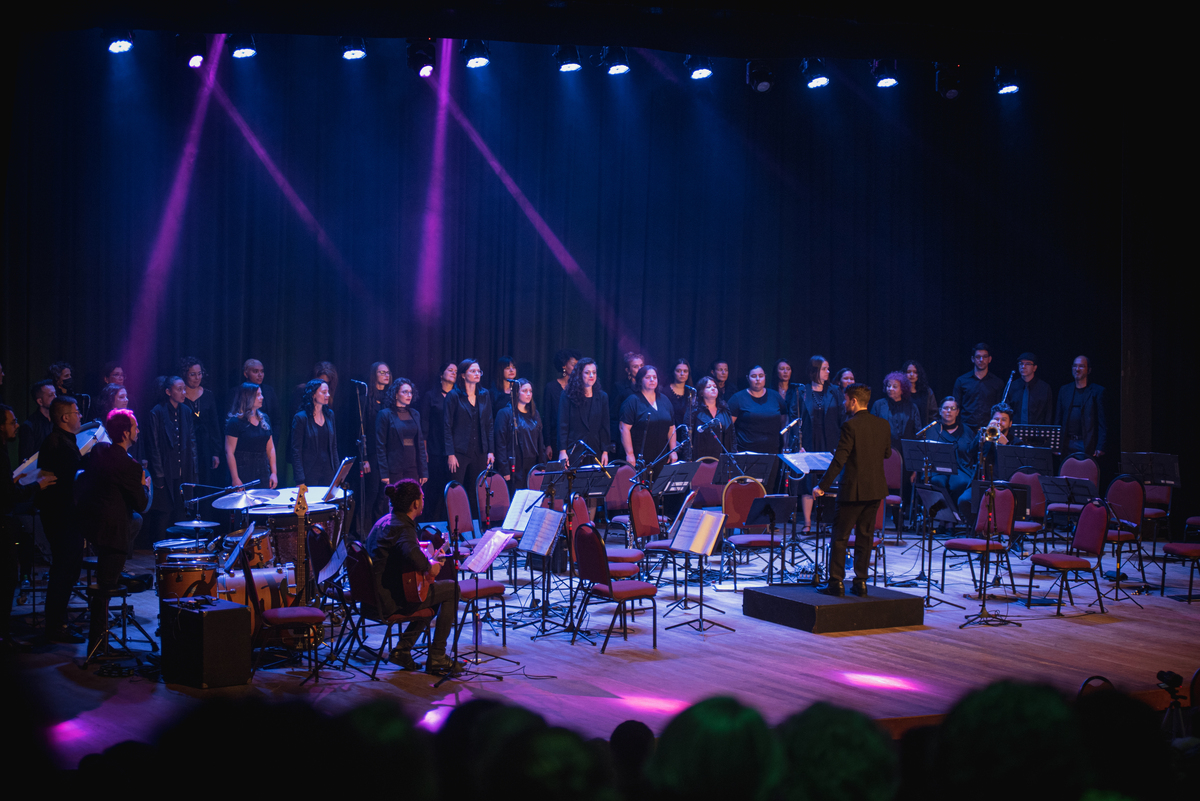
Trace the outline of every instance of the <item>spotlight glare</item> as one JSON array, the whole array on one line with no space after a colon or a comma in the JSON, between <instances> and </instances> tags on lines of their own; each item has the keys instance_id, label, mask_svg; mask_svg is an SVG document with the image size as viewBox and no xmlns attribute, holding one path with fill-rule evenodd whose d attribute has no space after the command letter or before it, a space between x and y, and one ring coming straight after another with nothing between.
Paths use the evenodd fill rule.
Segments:
<instances>
[{"instance_id":1,"label":"spotlight glare","mask_svg":"<svg viewBox=\"0 0 1200 801\"><path fill-rule=\"evenodd\" d=\"M711 62L710 58L688 55L685 59L685 67L689 70L691 79L696 80L700 80L708 78L713 74Z\"/></svg>"},{"instance_id":2,"label":"spotlight glare","mask_svg":"<svg viewBox=\"0 0 1200 801\"><path fill-rule=\"evenodd\" d=\"M475 69L487 66L490 62L490 54L487 41L481 40L464 40L461 52L465 60L465 64L467 68Z\"/></svg>"},{"instance_id":3,"label":"spotlight glare","mask_svg":"<svg viewBox=\"0 0 1200 801\"><path fill-rule=\"evenodd\" d=\"M771 89L775 81L773 71L768 63L758 58L747 61L746 82L755 92L764 93Z\"/></svg>"},{"instance_id":4,"label":"spotlight glare","mask_svg":"<svg viewBox=\"0 0 1200 801\"><path fill-rule=\"evenodd\" d=\"M806 58L802 60L801 69L801 76L806 82L806 86L811 89L829 86L829 80L824 71L824 59L814 59L810 60Z\"/></svg>"},{"instance_id":5,"label":"spotlight glare","mask_svg":"<svg viewBox=\"0 0 1200 801\"><path fill-rule=\"evenodd\" d=\"M1015 93L1020 90L1020 86L1016 76L1016 71L1011 69L1003 69L997 66L995 69L995 84L997 88L997 93L1002 95Z\"/></svg>"},{"instance_id":6,"label":"spotlight glare","mask_svg":"<svg viewBox=\"0 0 1200 801\"><path fill-rule=\"evenodd\" d=\"M876 78L876 86L880 88L889 88L898 85L898 80L895 76L895 61L893 60L890 67L885 60L876 60L872 62L871 73Z\"/></svg>"},{"instance_id":7,"label":"spotlight glare","mask_svg":"<svg viewBox=\"0 0 1200 801\"><path fill-rule=\"evenodd\" d=\"M132 50L134 36L131 31L110 31L108 35L109 42L108 47L108 52L115 54L124 53Z\"/></svg>"},{"instance_id":8,"label":"spotlight glare","mask_svg":"<svg viewBox=\"0 0 1200 801\"><path fill-rule=\"evenodd\" d=\"M231 36L232 57L239 59L254 57L257 53L255 43L252 35L243 35Z\"/></svg>"},{"instance_id":9,"label":"spotlight glare","mask_svg":"<svg viewBox=\"0 0 1200 801\"><path fill-rule=\"evenodd\" d=\"M425 65L420 68L418 73L420 77L427 78L431 76L433 72L433 68L432 65Z\"/></svg>"},{"instance_id":10,"label":"spotlight glare","mask_svg":"<svg viewBox=\"0 0 1200 801\"><path fill-rule=\"evenodd\" d=\"M605 47L602 52L600 62L600 66L605 67L609 75L617 75L624 74L630 71L625 47Z\"/></svg>"},{"instance_id":11,"label":"spotlight glare","mask_svg":"<svg viewBox=\"0 0 1200 801\"><path fill-rule=\"evenodd\" d=\"M435 63L435 44L433 38L423 37L421 38L409 38L407 46L407 65L423 78L432 76Z\"/></svg>"},{"instance_id":12,"label":"spotlight glare","mask_svg":"<svg viewBox=\"0 0 1200 801\"><path fill-rule=\"evenodd\" d=\"M190 58L188 62L188 66L192 68L198 68L203 65L204 57L200 55L195 55Z\"/></svg>"},{"instance_id":13,"label":"spotlight glare","mask_svg":"<svg viewBox=\"0 0 1200 801\"><path fill-rule=\"evenodd\" d=\"M560 72L572 72L580 70L582 67L578 54L578 48L574 45L559 45L554 52L554 57Z\"/></svg>"},{"instance_id":14,"label":"spotlight glare","mask_svg":"<svg viewBox=\"0 0 1200 801\"><path fill-rule=\"evenodd\" d=\"M342 51L342 58L346 60L359 60L366 57L365 39L359 37L342 37L338 41Z\"/></svg>"}]
</instances>

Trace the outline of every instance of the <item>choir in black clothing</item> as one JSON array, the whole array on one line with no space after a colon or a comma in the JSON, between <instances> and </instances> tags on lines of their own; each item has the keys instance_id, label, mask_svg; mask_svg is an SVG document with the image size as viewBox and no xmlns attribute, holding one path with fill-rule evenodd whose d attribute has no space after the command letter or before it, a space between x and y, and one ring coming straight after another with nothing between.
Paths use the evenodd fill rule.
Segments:
<instances>
[{"instance_id":1,"label":"choir in black clothing","mask_svg":"<svg viewBox=\"0 0 1200 801\"><path fill-rule=\"evenodd\" d=\"M445 516L445 503L443 494L440 490L454 477L448 467L445 434L445 400L454 389L457 378L457 365L452 362L443 362L436 385L422 395L420 409L422 430L429 453L429 479L435 490L429 494L427 516L431 519L439 519Z\"/></svg>"},{"instance_id":2,"label":"choir in black clothing","mask_svg":"<svg viewBox=\"0 0 1200 801\"><path fill-rule=\"evenodd\" d=\"M492 392L493 398L493 412L498 415L502 409L512 404L513 385L517 377L517 366L515 360L510 356L501 356L497 363L497 380Z\"/></svg>"},{"instance_id":3,"label":"choir in black clothing","mask_svg":"<svg viewBox=\"0 0 1200 801\"><path fill-rule=\"evenodd\" d=\"M1060 388L1056 410L1055 423L1063 427L1064 453L1082 453L1098 458L1103 456L1107 448L1107 430L1103 388L1090 382L1091 368L1089 358L1081 355L1074 360L1072 367L1073 382Z\"/></svg>"},{"instance_id":4,"label":"choir in black clothing","mask_svg":"<svg viewBox=\"0 0 1200 801\"><path fill-rule=\"evenodd\" d=\"M356 391L356 402L360 404L363 444L363 460L362 471L364 476L366 513L367 520L375 520L387 513L388 504L384 489L384 483L380 479L375 455L376 431L375 427L378 414L385 406L385 397L392 382L390 366L385 362L374 362L369 369L369 376L364 393L360 395ZM351 426L357 421L351 420Z\"/></svg>"},{"instance_id":5,"label":"choir in black clothing","mask_svg":"<svg viewBox=\"0 0 1200 801\"><path fill-rule=\"evenodd\" d=\"M414 382L402 377L396 379L388 389L384 401L386 405L379 413L375 422L374 460L379 481L386 485L404 479L413 479L424 485L429 479L429 457L423 427L422 415L412 406L418 395Z\"/></svg>"},{"instance_id":6,"label":"choir in black clothing","mask_svg":"<svg viewBox=\"0 0 1200 801\"><path fill-rule=\"evenodd\" d=\"M75 439L81 428L81 415L74 399L68 396L57 396L49 406L53 428L41 446L38 458L38 468L56 475L57 481L37 494L36 500L44 531L51 548L52 562L44 607L47 638L53 641L78 643L84 641L83 635L67 626L67 607L72 590L77 582L82 568L83 540L76 512L74 495L76 474L81 456Z\"/></svg>"},{"instance_id":7,"label":"choir in black clothing","mask_svg":"<svg viewBox=\"0 0 1200 801\"><path fill-rule=\"evenodd\" d=\"M588 356L578 363L560 400L558 416L558 428L555 434L557 445L558 458L576 464L587 461L587 457L597 458L602 465L607 465L609 448L611 441L609 422L609 397L601 387L598 376L598 364Z\"/></svg>"},{"instance_id":8,"label":"choir in black clothing","mask_svg":"<svg viewBox=\"0 0 1200 801\"><path fill-rule=\"evenodd\" d=\"M184 380L176 375L160 378L161 401L151 411L149 417L147 452L155 488L155 495L149 530L159 539L171 523L188 519L182 483L196 483L198 476L197 440L191 409L184 403L185 391Z\"/></svg>"},{"instance_id":9,"label":"choir in black clothing","mask_svg":"<svg viewBox=\"0 0 1200 801\"><path fill-rule=\"evenodd\" d=\"M31 389L31 395L36 408L19 427L18 436L18 459L24 461L39 451L44 441L54 428L50 416L50 407L57 394L52 380L48 379L35 383Z\"/></svg>"},{"instance_id":10,"label":"choir in black clothing","mask_svg":"<svg viewBox=\"0 0 1200 801\"><path fill-rule=\"evenodd\" d=\"M715 379L710 376L703 376L697 383L697 392L689 412L689 451L687 458L695 460L705 457L720 458L722 453L737 451L733 421L726 403L720 396L720 392Z\"/></svg>"},{"instance_id":11,"label":"choir in black clothing","mask_svg":"<svg viewBox=\"0 0 1200 801\"><path fill-rule=\"evenodd\" d=\"M1013 423L1022 424L1050 425L1052 421L1054 410L1054 404L1052 392L1048 384L1036 377L1038 367L1036 354L1027 352L1021 354L1018 360L1018 371L1021 379L1011 385L1004 400L1013 410Z\"/></svg>"},{"instance_id":12,"label":"choir in black clothing","mask_svg":"<svg viewBox=\"0 0 1200 801\"><path fill-rule=\"evenodd\" d=\"M292 419L290 440L291 460L295 483L313 486L328 486L332 484L340 461L334 412L328 407L331 399L328 382L320 379L313 379L307 383L301 400L301 409Z\"/></svg>"},{"instance_id":13,"label":"choir in black clothing","mask_svg":"<svg viewBox=\"0 0 1200 801\"><path fill-rule=\"evenodd\" d=\"M885 397L874 400L869 413L888 422L891 430L891 448L899 453L901 440L913 439L918 429L922 427L920 413L910 394L908 378L898 371L887 374L884 381Z\"/></svg>"},{"instance_id":14,"label":"choir in black clothing","mask_svg":"<svg viewBox=\"0 0 1200 801\"><path fill-rule=\"evenodd\" d=\"M931 484L947 488L954 499L961 497L969 488L975 472L975 465L971 455L975 439L975 431L961 422L958 402L952 395L943 400L939 413L939 421L925 433L925 439L954 445L957 468L956 472L950 475L935 473L931 474Z\"/></svg>"},{"instance_id":15,"label":"choir in black clothing","mask_svg":"<svg viewBox=\"0 0 1200 801\"><path fill-rule=\"evenodd\" d=\"M960 376L955 382L952 394L958 401L963 421L974 428L982 427L990 418L991 408L1002 400L1005 382L988 370L992 359L989 346L985 343L977 343L972 352L973 370Z\"/></svg>"},{"instance_id":16,"label":"choir in black clothing","mask_svg":"<svg viewBox=\"0 0 1200 801\"><path fill-rule=\"evenodd\" d=\"M624 375L619 379L613 382L609 396L610 418L610 436L618 449L617 456L622 459L626 458L620 430L620 420L621 410L627 398L634 393L635 380L638 373L645 364L645 360L642 354L634 352L626 352L623 356Z\"/></svg>"},{"instance_id":17,"label":"choir in black clothing","mask_svg":"<svg viewBox=\"0 0 1200 801\"><path fill-rule=\"evenodd\" d=\"M686 424L686 416L697 391L689 383L691 379L691 367L687 359L680 358L676 361L673 371L673 380L666 388L665 393L670 400L673 408L674 420L677 426Z\"/></svg>"},{"instance_id":18,"label":"choir in black clothing","mask_svg":"<svg viewBox=\"0 0 1200 801\"><path fill-rule=\"evenodd\" d=\"M547 450L542 421L533 399L533 386L527 379L518 379L512 383L516 403L500 410L495 419L496 468L514 490L527 488L527 475L534 466L543 461Z\"/></svg>"},{"instance_id":19,"label":"choir in black clothing","mask_svg":"<svg viewBox=\"0 0 1200 801\"><path fill-rule=\"evenodd\" d=\"M814 355L809 359L808 382L801 390L799 401L803 450L813 452L833 452L840 438L840 429L844 419L844 397L840 388L830 383L829 361L820 355ZM811 525L813 498L811 491L821 478L810 473L801 484L801 505L806 527Z\"/></svg>"},{"instance_id":20,"label":"choir in black clothing","mask_svg":"<svg viewBox=\"0 0 1200 801\"><path fill-rule=\"evenodd\" d=\"M542 404L546 429L552 432L558 429L557 416L560 399L566 388L569 376L573 371L582 354L573 349L564 349L557 352L554 357L554 365L556 376L544 386ZM548 458L553 455L549 446L546 454ZM547 444L552 446L552 442Z\"/></svg>"},{"instance_id":21,"label":"choir in black clothing","mask_svg":"<svg viewBox=\"0 0 1200 801\"><path fill-rule=\"evenodd\" d=\"M223 451L222 438L223 430L214 393L201 385L207 374L199 359L188 356L180 360L180 374L185 383L185 395L184 402L192 414L196 439L200 482L206 484L214 484L213 474L219 467L220 455Z\"/></svg>"},{"instance_id":22,"label":"choir in black clothing","mask_svg":"<svg viewBox=\"0 0 1200 801\"><path fill-rule=\"evenodd\" d=\"M924 368L918 361L908 360L902 366L901 370L906 376L913 402L916 404L919 415L918 428L923 428L938 419L940 404L934 392L930 386Z\"/></svg>"},{"instance_id":23,"label":"choir in black clothing","mask_svg":"<svg viewBox=\"0 0 1200 801\"><path fill-rule=\"evenodd\" d=\"M453 479L464 486L470 499L473 514L478 514L474 488L478 476L494 464L494 419L489 392L480 386L482 373L477 361L467 359L458 364L457 387L444 398L444 442L447 454L447 464Z\"/></svg>"},{"instance_id":24,"label":"choir in black clothing","mask_svg":"<svg viewBox=\"0 0 1200 801\"><path fill-rule=\"evenodd\" d=\"M678 453L673 452L676 446L676 438L673 409L667 397L658 390L658 371L653 365L644 365L635 376L635 392L622 403L620 418L620 431L627 462L633 466L652 464L671 452L666 461L672 463L678 460ZM656 476L662 462L650 474Z\"/></svg>"},{"instance_id":25,"label":"choir in black clothing","mask_svg":"<svg viewBox=\"0 0 1200 801\"><path fill-rule=\"evenodd\" d=\"M264 396L259 385L246 382L236 389L225 429L225 453L233 485L241 485L258 480L257 488L275 488L278 484L278 475L276 469L276 454L270 417L262 411Z\"/></svg>"}]
</instances>

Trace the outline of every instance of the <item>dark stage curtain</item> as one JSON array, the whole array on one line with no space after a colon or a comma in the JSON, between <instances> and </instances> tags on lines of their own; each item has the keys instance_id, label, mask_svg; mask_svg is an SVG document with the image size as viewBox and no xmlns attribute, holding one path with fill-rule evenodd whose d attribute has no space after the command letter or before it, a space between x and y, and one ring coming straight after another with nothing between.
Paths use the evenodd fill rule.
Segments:
<instances>
[{"instance_id":1,"label":"dark stage curtain","mask_svg":"<svg viewBox=\"0 0 1200 801\"><path fill-rule=\"evenodd\" d=\"M260 36L258 58L221 62L217 79L330 244L301 216L216 98L209 107L147 365L124 365L143 411L151 406L143 388L186 351L206 361L222 405L245 357L260 358L290 420L293 390L319 358L332 360L341 371L338 421L348 437L350 383L379 358L427 388L440 359L478 358L491 386L496 356L512 354L537 387L548 379L552 352L568 346L598 357L605 386L618 376L620 351L636 345L667 374L674 359L686 355L701 372L717 354L727 358L740 378L752 364L788 356L799 371L813 352L850 367L881 396L883 375L909 357L923 361L939 397L968 369L971 344L984 339L994 347L994 370L1005 378L1022 350L1039 352L1042 377L1058 390L1077 352L1092 355L1095 381L1109 386L1113 436L1118 436L1120 133L1116 112L1083 93L1041 92L1035 78L1018 96L998 99L986 85L950 104L933 92L932 67L912 65L908 79L890 93L874 89L861 62L832 61L829 90L809 91L783 63L777 88L764 96L747 91L742 62L724 61L708 82L688 81L676 54L631 52L633 72L613 78L594 68L563 75L554 70L549 47L493 43L490 67L469 71L453 59L449 95L615 316L610 325L567 271L453 114L448 116L436 293L441 313L426 323L414 311L434 152L438 94L404 66L403 41L375 40L362 64L339 60L330 37ZM122 349L185 140L200 81L174 58L171 36L140 32L134 51L115 59L95 31L26 37L12 97L4 218L4 397L26 414L26 387L54 359L68 359L94 395L101 365Z\"/></svg>"}]
</instances>

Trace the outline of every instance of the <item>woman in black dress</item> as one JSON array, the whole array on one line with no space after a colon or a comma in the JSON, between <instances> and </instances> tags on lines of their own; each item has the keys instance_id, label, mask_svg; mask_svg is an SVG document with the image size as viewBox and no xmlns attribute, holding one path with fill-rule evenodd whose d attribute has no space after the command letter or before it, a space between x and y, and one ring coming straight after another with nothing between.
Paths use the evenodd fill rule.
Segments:
<instances>
[{"instance_id":1,"label":"woman in black dress","mask_svg":"<svg viewBox=\"0 0 1200 801\"><path fill-rule=\"evenodd\" d=\"M833 385L843 391L849 386L857 381L851 368L845 367L840 369L833 375Z\"/></svg>"},{"instance_id":2,"label":"woman in black dress","mask_svg":"<svg viewBox=\"0 0 1200 801\"><path fill-rule=\"evenodd\" d=\"M445 399L444 443L448 468L454 479L466 488L471 502L472 513L477 516L478 512L474 489L478 475L491 467L494 462L494 417L492 413L490 393L481 387L482 371L477 361L469 359L459 363L457 386Z\"/></svg>"},{"instance_id":3,"label":"woman in black dress","mask_svg":"<svg viewBox=\"0 0 1200 801\"><path fill-rule=\"evenodd\" d=\"M498 415L501 409L511 405L513 388L517 375L517 368L515 360L510 356L502 356L497 362L497 381L492 393L493 412Z\"/></svg>"},{"instance_id":4,"label":"woman in black dress","mask_svg":"<svg viewBox=\"0 0 1200 801\"><path fill-rule=\"evenodd\" d=\"M920 426L920 412L911 395L907 375L899 372L891 372L884 379L885 397L875 400L871 406L870 413L889 422L891 430L892 450L900 452L902 439L913 439Z\"/></svg>"},{"instance_id":5,"label":"woman in black dress","mask_svg":"<svg viewBox=\"0 0 1200 801\"><path fill-rule=\"evenodd\" d=\"M454 390L457 374L457 364L448 361L442 363L438 380L432 388L420 397L420 416L422 432L427 444L429 463L429 479L432 489L426 493L428 498L427 517L432 520L445 518L444 487L453 478L448 469L444 433L445 425L444 405L446 397Z\"/></svg>"},{"instance_id":6,"label":"woman in black dress","mask_svg":"<svg viewBox=\"0 0 1200 801\"><path fill-rule=\"evenodd\" d=\"M685 358L681 358L676 361L673 371L673 380L665 393L672 403L675 425L677 426L686 424L688 411L696 394L696 389L689 385L691 378L691 370L689 361Z\"/></svg>"},{"instance_id":7,"label":"woman in black dress","mask_svg":"<svg viewBox=\"0 0 1200 801\"><path fill-rule=\"evenodd\" d=\"M787 411L782 397L774 390L768 388L766 372L761 365L755 365L747 375L749 387L734 394L728 402L729 412L734 424L738 451L744 451L766 454L778 454L780 450L780 431L787 421ZM773 492L777 473L777 463L773 461L771 470L764 485Z\"/></svg>"},{"instance_id":8,"label":"woman in black dress","mask_svg":"<svg viewBox=\"0 0 1200 801\"><path fill-rule=\"evenodd\" d=\"M512 490L527 488L527 477L531 468L543 460L546 449L542 422L534 403L532 383L525 379L517 379L513 384L513 391L517 399L515 422L513 406L507 406L497 415L495 423L495 436L498 461L497 467Z\"/></svg>"},{"instance_id":9,"label":"woman in black dress","mask_svg":"<svg viewBox=\"0 0 1200 801\"><path fill-rule=\"evenodd\" d=\"M247 382L236 388L225 428L225 452L233 486L241 486L250 481L259 480L258 488L276 488L278 484L276 468L276 454L269 417L262 411L263 395L259 385Z\"/></svg>"},{"instance_id":10,"label":"woman in black dress","mask_svg":"<svg viewBox=\"0 0 1200 801\"><path fill-rule=\"evenodd\" d=\"M720 396L720 391L714 378L710 376L703 376L697 383L696 389L697 393L689 410L690 444L690 459L695 460L704 457L719 457L726 451L732 452L736 450L736 442L733 421L726 403Z\"/></svg>"},{"instance_id":11,"label":"woman in black dress","mask_svg":"<svg viewBox=\"0 0 1200 801\"><path fill-rule=\"evenodd\" d=\"M588 357L579 361L569 379L567 387L560 400L556 435L559 459L577 464L583 464L598 459L602 466L607 466L611 441L609 426L609 400L598 380L598 367L594 359ZM591 452L587 451L580 443L584 443Z\"/></svg>"},{"instance_id":12,"label":"woman in black dress","mask_svg":"<svg viewBox=\"0 0 1200 801\"><path fill-rule=\"evenodd\" d=\"M673 409L669 400L658 388L658 375L656 367L645 364L635 376L634 392L622 405L620 417L620 431L627 462L636 469L640 461L646 464L654 462L676 447L676 438ZM672 463L678 460L678 452L672 452L668 461ZM656 476L660 466L649 473L651 481Z\"/></svg>"},{"instance_id":13,"label":"woman in black dress","mask_svg":"<svg viewBox=\"0 0 1200 801\"><path fill-rule=\"evenodd\" d=\"M808 383L801 388L800 408L803 434L802 450L812 452L834 452L838 443L844 414L842 390L829 382L830 374L829 361L820 355L810 357ZM801 504L806 528L810 527L813 502L811 489L819 483L824 474L814 470L806 476L802 486Z\"/></svg>"},{"instance_id":14,"label":"woman in black dress","mask_svg":"<svg viewBox=\"0 0 1200 801\"><path fill-rule=\"evenodd\" d=\"M290 445L294 478L297 484L318 487L331 485L340 462L334 413L329 407L331 398L328 383L320 379L314 379L306 383L301 399L301 409L293 418L291 425Z\"/></svg>"},{"instance_id":15,"label":"woman in black dress","mask_svg":"<svg viewBox=\"0 0 1200 801\"><path fill-rule=\"evenodd\" d=\"M555 377L544 386L542 409L544 415L543 424L547 431L554 432L558 431L558 424L557 415L560 399L566 388L569 377L582 354L575 349L563 349L556 352L554 359ZM548 444L546 455L548 459L553 457L553 441Z\"/></svg>"},{"instance_id":16,"label":"woman in black dress","mask_svg":"<svg viewBox=\"0 0 1200 801\"><path fill-rule=\"evenodd\" d=\"M403 479L414 479L423 485L428 481L429 475L428 453L420 413L412 407L417 395L414 382L405 378L398 378L389 388L385 396L385 406L379 413L375 422L374 458L380 479L386 485Z\"/></svg>"},{"instance_id":17,"label":"woman in black dress","mask_svg":"<svg viewBox=\"0 0 1200 801\"><path fill-rule=\"evenodd\" d=\"M221 440L222 428L214 393L201 385L208 374L199 359L193 356L185 356L179 361L180 373L185 383L185 403L192 413L197 443L200 483L214 484L213 473L220 467Z\"/></svg>"},{"instance_id":18,"label":"woman in black dress","mask_svg":"<svg viewBox=\"0 0 1200 801\"><path fill-rule=\"evenodd\" d=\"M926 372L921 364L913 360L907 360L901 368L906 377L913 402L916 404L919 415L918 428L922 428L939 419L940 413L940 405L933 391L929 385Z\"/></svg>"}]
</instances>

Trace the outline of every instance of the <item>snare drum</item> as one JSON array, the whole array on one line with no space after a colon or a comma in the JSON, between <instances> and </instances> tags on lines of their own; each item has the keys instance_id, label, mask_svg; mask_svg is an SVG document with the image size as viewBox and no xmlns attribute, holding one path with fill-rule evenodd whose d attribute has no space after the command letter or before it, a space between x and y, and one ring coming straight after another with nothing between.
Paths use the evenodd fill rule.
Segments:
<instances>
[{"instance_id":1,"label":"snare drum","mask_svg":"<svg viewBox=\"0 0 1200 801\"><path fill-rule=\"evenodd\" d=\"M186 558L189 555L181 555L185 558L168 558L166 562L156 566L157 578L156 582L157 592L160 599L174 599L193 596L216 596L218 565L214 562Z\"/></svg>"},{"instance_id":2,"label":"snare drum","mask_svg":"<svg viewBox=\"0 0 1200 801\"><path fill-rule=\"evenodd\" d=\"M156 542L153 545L156 565L161 565L165 563L170 555L176 554L181 555L187 555L191 558L200 559L208 552L204 541L195 539L169 539Z\"/></svg>"},{"instance_id":3,"label":"snare drum","mask_svg":"<svg viewBox=\"0 0 1200 801\"><path fill-rule=\"evenodd\" d=\"M265 568L272 564L274 557L273 549L269 532L264 531L253 535L248 539L243 549L248 559L250 568Z\"/></svg>"}]
</instances>

